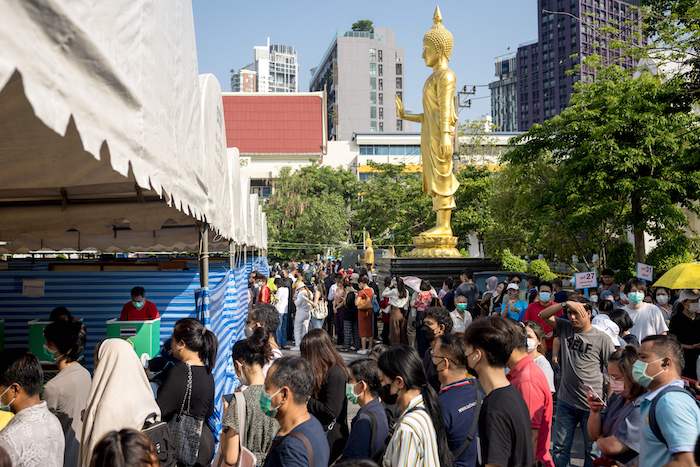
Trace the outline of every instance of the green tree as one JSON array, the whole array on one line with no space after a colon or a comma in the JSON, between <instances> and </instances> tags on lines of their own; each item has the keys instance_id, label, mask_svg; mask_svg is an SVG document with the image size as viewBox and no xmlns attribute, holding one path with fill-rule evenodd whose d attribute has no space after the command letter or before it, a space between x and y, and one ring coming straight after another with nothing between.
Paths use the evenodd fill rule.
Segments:
<instances>
[{"instance_id":1,"label":"green tree","mask_svg":"<svg viewBox=\"0 0 700 467\"><path fill-rule=\"evenodd\" d=\"M644 33L650 40L645 42L642 48L645 55L660 64L671 65L664 68L670 71L671 77L678 80L683 84L678 89L678 95L686 104L697 102L700 98L700 4L695 0L643 0Z\"/></svg>"},{"instance_id":2,"label":"green tree","mask_svg":"<svg viewBox=\"0 0 700 467\"><path fill-rule=\"evenodd\" d=\"M397 245L397 251L407 250L412 244L412 237L429 227L435 221L430 198L422 192L422 179L420 173L406 173L404 165L382 164L369 163L376 171L369 179L361 184L360 195L354 212L353 225L356 243L361 241L361 230L366 229L378 245L387 244Z\"/></svg>"},{"instance_id":3,"label":"green tree","mask_svg":"<svg viewBox=\"0 0 700 467\"><path fill-rule=\"evenodd\" d=\"M353 31L374 32L374 28L372 20L366 19L356 21L351 28Z\"/></svg>"},{"instance_id":4,"label":"green tree","mask_svg":"<svg viewBox=\"0 0 700 467\"><path fill-rule=\"evenodd\" d=\"M647 263L654 266L655 276L658 277L670 269L678 264L697 261L700 257L700 240L696 237L690 238L682 234L680 234L674 237L670 237L663 240L650 252L647 258Z\"/></svg>"},{"instance_id":5,"label":"green tree","mask_svg":"<svg viewBox=\"0 0 700 467\"><path fill-rule=\"evenodd\" d=\"M499 258L501 262L502 266L505 271L516 272L527 272L528 266L527 261L523 259L518 256L511 253L509 249L505 248L501 253Z\"/></svg>"},{"instance_id":6,"label":"green tree","mask_svg":"<svg viewBox=\"0 0 700 467\"><path fill-rule=\"evenodd\" d=\"M577 84L570 106L557 116L531 128L503 158L512 167L530 170L538 166L553 174L549 181L529 192L531 196L540 198L563 217L562 232L575 237L581 233L594 238L600 237L610 224L619 236L627 229L634 233L636 259L641 262L645 259L644 231L657 238L675 234L689 223L683 208L697 212L700 193L700 153L698 149L698 116L690 112L690 107L674 101L672 97L678 90L676 81L663 82L661 78L644 72L635 78L619 67L613 66L599 71L595 82Z\"/></svg>"},{"instance_id":7,"label":"green tree","mask_svg":"<svg viewBox=\"0 0 700 467\"><path fill-rule=\"evenodd\" d=\"M494 173L485 167L467 165L461 167L455 174L459 182L460 186L455 195L455 201L457 208L453 213L452 220L453 234L459 238L459 247L464 248L468 246L468 237L470 233L474 233L483 241L484 235L493 227L493 220L489 201L493 194L493 187Z\"/></svg>"},{"instance_id":8,"label":"green tree","mask_svg":"<svg viewBox=\"0 0 700 467\"><path fill-rule=\"evenodd\" d=\"M282 258L301 257L324 252L330 246L335 246L348 240L350 233L351 204L354 200L358 191L358 182L353 174L348 171L310 165L293 172L289 167L282 168L279 178L275 181L275 189L265 206L268 222L268 235L270 243L270 255Z\"/></svg>"}]
</instances>

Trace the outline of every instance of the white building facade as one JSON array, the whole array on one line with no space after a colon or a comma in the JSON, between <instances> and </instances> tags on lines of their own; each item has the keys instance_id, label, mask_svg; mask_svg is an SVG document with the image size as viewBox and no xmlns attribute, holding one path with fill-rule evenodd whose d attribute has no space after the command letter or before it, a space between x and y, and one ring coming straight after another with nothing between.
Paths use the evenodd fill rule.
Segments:
<instances>
[{"instance_id":1,"label":"white building facade","mask_svg":"<svg viewBox=\"0 0 700 467\"><path fill-rule=\"evenodd\" d=\"M298 92L298 59L296 49L292 46L281 44L271 44L268 37L266 45L254 46L254 62L236 71L232 69L231 80L231 87L233 92L259 92L263 93L272 92L278 93L282 92ZM247 83L246 79L253 83L252 87ZM254 79L249 78L252 72Z\"/></svg>"}]
</instances>

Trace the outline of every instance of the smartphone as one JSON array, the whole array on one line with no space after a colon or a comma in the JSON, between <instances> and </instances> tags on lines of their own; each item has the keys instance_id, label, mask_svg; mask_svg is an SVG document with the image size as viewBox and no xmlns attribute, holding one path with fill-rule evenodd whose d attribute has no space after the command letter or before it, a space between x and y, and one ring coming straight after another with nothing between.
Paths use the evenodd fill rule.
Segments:
<instances>
[{"instance_id":1,"label":"smartphone","mask_svg":"<svg viewBox=\"0 0 700 467\"><path fill-rule=\"evenodd\" d=\"M586 384L584 386L592 396L593 398L594 399L603 404L604 408L605 407L607 406L605 402L595 391L590 385Z\"/></svg>"}]
</instances>

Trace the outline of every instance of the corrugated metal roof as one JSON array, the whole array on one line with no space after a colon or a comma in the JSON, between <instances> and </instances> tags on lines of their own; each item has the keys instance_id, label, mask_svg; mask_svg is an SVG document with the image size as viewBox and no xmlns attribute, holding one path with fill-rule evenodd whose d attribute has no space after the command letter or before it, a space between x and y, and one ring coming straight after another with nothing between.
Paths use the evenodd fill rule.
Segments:
<instances>
[{"instance_id":1,"label":"corrugated metal roof","mask_svg":"<svg viewBox=\"0 0 700 467\"><path fill-rule=\"evenodd\" d=\"M227 93L223 96L224 113L227 143L227 147L237 147L242 155L257 154L299 154L322 155L325 144L325 117L323 93L302 93L278 94L252 93L245 94Z\"/></svg>"}]
</instances>

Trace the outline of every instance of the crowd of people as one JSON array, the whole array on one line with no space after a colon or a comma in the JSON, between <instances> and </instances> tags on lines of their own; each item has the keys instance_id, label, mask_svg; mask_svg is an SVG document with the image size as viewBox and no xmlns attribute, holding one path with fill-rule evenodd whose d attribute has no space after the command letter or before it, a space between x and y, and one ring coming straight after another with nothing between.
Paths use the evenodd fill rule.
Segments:
<instances>
[{"instance_id":1,"label":"crowd of people","mask_svg":"<svg viewBox=\"0 0 700 467\"><path fill-rule=\"evenodd\" d=\"M448 277L437 291L426 279L408 287L401 278L387 278L380 289L370 271L359 267L345 271L338 263L290 264L274 269L270 277L251 275L250 306L243 336L230 350L231 368L241 383L235 393L216 401L212 371L219 351L216 336L195 318L179 319L161 356L144 366L127 340L107 338L97 346L93 375L83 366L86 328L68 314L59 312L45 330L46 348L54 357L58 373L45 384L41 364L31 352L7 350L0 359L0 414L12 414L0 420L0 464L19 467L194 466L386 466L568 466L575 457L586 465L693 466L700 428L700 410L696 401L697 362L700 349L699 291L650 289L637 278L618 286L611 271L602 271L602 284L594 290L565 290L561 281L545 282L518 274L487 278L482 291L467 271L456 282ZM222 428L217 433L208 422L218 406L223 410Z\"/></svg>"}]
</instances>

